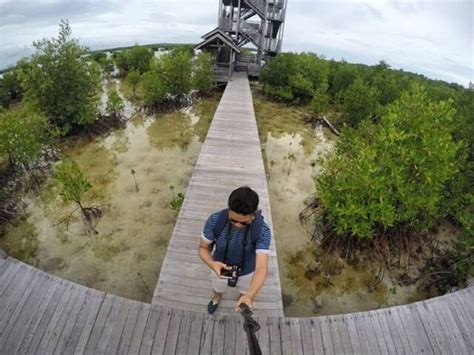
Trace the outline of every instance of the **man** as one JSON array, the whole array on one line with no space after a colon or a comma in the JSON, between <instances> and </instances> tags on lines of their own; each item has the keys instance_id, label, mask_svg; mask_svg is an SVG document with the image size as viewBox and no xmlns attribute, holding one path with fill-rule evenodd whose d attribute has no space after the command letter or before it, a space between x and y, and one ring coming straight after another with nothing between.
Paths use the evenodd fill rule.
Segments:
<instances>
[{"instance_id":1,"label":"man","mask_svg":"<svg viewBox=\"0 0 474 355\"><path fill-rule=\"evenodd\" d=\"M270 229L257 209L259 201L258 194L249 187L240 187L231 193L228 200L228 209L216 212L210 215L205 224L199 247L199 256L212 270L210 274L214 294L208 305L208 311L211 315L217 308L222 295L230 288L228 279L222 275L226 270L231 270L234 265L239 269L238 278L236 287L240 293L239 299L236 304L236 311L239 311L240 304L244 303L253 308L252 302L264 283L267 275L268 265L268 257L271 238ZM210 252L215 245L214 251Z\"/></svg>"}]
</instances>

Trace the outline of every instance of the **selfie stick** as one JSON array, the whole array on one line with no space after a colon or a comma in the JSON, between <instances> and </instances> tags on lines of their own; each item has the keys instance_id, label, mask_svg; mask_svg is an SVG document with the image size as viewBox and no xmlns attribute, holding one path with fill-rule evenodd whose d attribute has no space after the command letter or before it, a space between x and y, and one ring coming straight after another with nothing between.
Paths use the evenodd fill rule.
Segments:
<instances>
[{"instance_id":1,"label":"selfie stick","mask_svg":"<svg viewBox=\"0 0 474 355\"><path fill-rule=\"evenodd\" d=\"M262 353L258 341L256 337L255 332L259 330L260 326L253 317L253 313L247 305L241 302L240 307L241 313L244 319L243 327L247 335L249 346L249 351L250 355L261 355Z\"/></svg>"}]
</instances>

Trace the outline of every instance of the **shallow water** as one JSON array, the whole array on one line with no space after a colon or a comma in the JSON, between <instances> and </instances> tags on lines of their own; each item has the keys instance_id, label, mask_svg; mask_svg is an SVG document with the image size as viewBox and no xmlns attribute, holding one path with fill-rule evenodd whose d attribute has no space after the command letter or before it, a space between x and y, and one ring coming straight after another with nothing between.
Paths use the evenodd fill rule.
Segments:
<instances>
[{"instance_id":1,"label":"shallow water","mask_svg":"<svg viewBox=\"0 0 474 355\"><path fill-rule=\"evenodd\" d=\"M169 114L160 114L155 117L146 117L136 114L129 120L125 128L91 142L78 141L70 142L62 148L64 154L77 162L94 187L84 196L83 206L99 206L103 214L94 227L99 234L87 236L79 213L74 205L62 203L54 178L49 179L43 186L39 196L30 195L24 198L29 216L8 229L6 235L0 239L0 247L9 254L41 269L69 280L100 290L140 301L150 301L177 215L170 207L170 203L177 194L185 192L203 142L202 135L209 127L211 114L207 111L216 110L218 99L212 98L198 103L192 108ZM201 114L202 106L206 106L206 114Z\"/></svg>"},{"instance_id":2,"label":"shallow water","mask_svg":"<svg viewBox=\"0 0 474 355\"><path fill-rule=\"evenodd\" d=\"M389 276L385 276L381 284L373 290L374 277L377 273L377 265L367 264L362 271L351 266L341 267L344 261L335 259L325 262L322 268L337 268L343 271L328 278L323 271L322 276L312 275L308 270L314 269L317 262L321 261L321 251L310 238L315 226L313 218L309 220L304 227L300 222L298 215L305 207L305 201L315 195L315 177L322 171L319 160L332 152L337 138L329 129L319 126L313 129L301 120L303 108L297 108L267 101L254 91L254 103L267 176L272 215L282 288L285 316L307 316L357 312L392 305L412 302L426 297L416 290L415 286L403 287L394 284Z\"/></svg>"}]
</instances>

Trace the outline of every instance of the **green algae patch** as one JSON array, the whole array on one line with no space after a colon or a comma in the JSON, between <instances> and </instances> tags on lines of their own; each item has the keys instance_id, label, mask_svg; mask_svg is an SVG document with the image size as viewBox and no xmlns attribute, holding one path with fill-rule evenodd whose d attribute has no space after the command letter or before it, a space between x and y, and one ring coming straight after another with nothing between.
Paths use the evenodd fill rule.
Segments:
<instances>
[{"instance_id":1,"label":"green algae patch","mask_svg":"<svg viewBox=\"0 0 474 355\"><path fill-rule=\"evenodd\" d=\"M185 149L188 147L192 140L193 136L193 131L191 127L191 119L185 114L181 112L176 112L174 113L170 113L158 115L154 122L148 127L147 132L151 146L158 150L167 149L178 147Z\"/></svg>"}]
</instances>

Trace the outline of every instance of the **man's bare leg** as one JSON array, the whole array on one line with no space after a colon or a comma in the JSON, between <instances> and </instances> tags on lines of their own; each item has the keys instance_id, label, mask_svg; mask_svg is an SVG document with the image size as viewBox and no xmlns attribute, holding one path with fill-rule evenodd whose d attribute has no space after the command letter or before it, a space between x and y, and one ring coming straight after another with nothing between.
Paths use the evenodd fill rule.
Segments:
<instances>
[{"instance_id":1,"label":"man's bare leg","mask_svg":"<svg viewBox=\"0 0 474 355\"><path fill-rule=\"evenodd\" d=\"M214 295L212 300L214 304L218 304L219 303L222 296L222 293L219 293L214 290L213 289Z\"/></svg>"}]
</instances>

